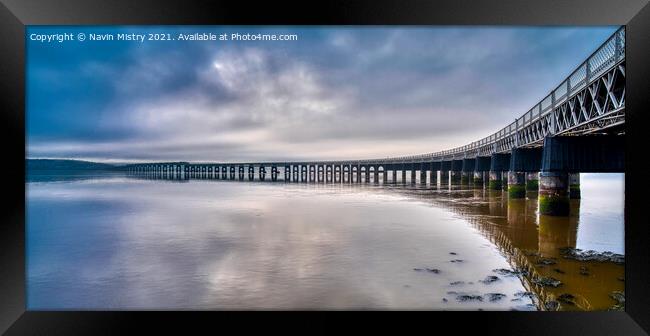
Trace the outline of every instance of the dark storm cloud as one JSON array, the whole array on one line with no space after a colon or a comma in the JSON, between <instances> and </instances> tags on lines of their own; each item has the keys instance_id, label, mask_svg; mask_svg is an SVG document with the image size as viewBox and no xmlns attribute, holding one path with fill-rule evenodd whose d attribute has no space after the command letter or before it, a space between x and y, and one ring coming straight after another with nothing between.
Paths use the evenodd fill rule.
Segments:
<instances>
[{"instance_id":1,"label":"dark storm cloud","mask_svg":"<svg viewBox=\"0 0 650 336\"><path fill-rule=\"evenodd\" d=\"M212 29L215 33L236 31L289 32L298 34L300 40L289 42L191 42L62 44L57 47L28 44L28 154L33 157L76 157L117 160L217 160L221 161L326 158L371 157L429 152L465 144L495 131L532 107L614 31L616 27L594 28L381 28L234 28ZM177 33L176 28L146 28L150 30ZM202 28L180 28L187 32L209 30ZM33 30L51 31L59 28L29 28ZM119 32L119 28L100 28Z\"/></svg>"}]
</instances>

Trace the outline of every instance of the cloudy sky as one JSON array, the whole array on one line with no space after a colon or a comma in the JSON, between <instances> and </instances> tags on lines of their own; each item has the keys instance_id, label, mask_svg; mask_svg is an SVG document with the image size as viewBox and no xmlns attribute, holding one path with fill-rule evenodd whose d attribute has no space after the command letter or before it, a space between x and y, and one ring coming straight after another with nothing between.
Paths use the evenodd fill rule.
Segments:
<instances>
[{"instance_id":1,"label":"cloudy sky","mask_svg":"<svg viewBox=\"0 0 650 336\"><path fill-rule=\"evenodd\" d=\"M164 42L98 41L44 43L27 39L27 155L31 158L74 158L108 161L182 160L189 161L247 161L367 158L425 153L463 145L494 132L528 110L557 85L618 27L178 27L29 27L27 34L75 33L169 33L173 36L181 32L297 34L298 41L168 41Z\"/></svg>"}]
</instances>

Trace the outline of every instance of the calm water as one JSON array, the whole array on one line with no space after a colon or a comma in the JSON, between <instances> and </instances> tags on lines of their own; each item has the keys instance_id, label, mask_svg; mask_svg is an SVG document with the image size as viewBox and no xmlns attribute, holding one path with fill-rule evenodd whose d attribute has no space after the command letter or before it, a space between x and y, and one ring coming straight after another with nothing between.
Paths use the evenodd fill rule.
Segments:
<instances>
[{"instance_id":1,"label":"calm water","mask_svg":"<svg viewBox=\"0 0 650 336\"><path fill-rule=\"evenodd\" d=\"M246 182L211 180L168 181L116 176L85 176L81 178L31 178L27 185L27 260L29 309L435 309L466 310L608 309L617 302L609 296L614 291L624 291L624 266L620 263L566 259L559 248L568 247L624 254L623 174L582 174L582 200L572 202L572 217L559 218L538 216L535 194L524 200L508 200L506 193L481 190L394 185ZM558 287L538 284L541 277L560 280ZM526 271L522 274L509 274L505 271Z\"/></svg>"}]
</instances>

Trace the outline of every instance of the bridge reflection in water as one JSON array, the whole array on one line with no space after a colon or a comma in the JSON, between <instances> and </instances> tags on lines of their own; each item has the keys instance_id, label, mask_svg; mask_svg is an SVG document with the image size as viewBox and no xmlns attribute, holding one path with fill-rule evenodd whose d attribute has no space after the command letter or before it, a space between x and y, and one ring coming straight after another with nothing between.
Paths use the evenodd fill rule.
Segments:
<instances>
[{"instance_id":1,"label":"bridge reflection in water","mask_svg":"<svg viewBox=\"0 0 650 336\"><path fill-rule=\"evenodd\" d=\"M613 308L618 303L612 297L612 293L624 293L624 256L606 254L604 260L587 260L570 253L577 247L577 235L580 224L580 199L572 199L570 216L556 216L540 215L537 193L528 192L525 198L510 198L507 191L491 190L483 186L471 186L455 183L451 180L446 183L406 185L395 181L374 180L371 174L368 181L362 180L358 183L348 183L348 174L336 174L311 183L299 181L311 179L288 179L285 183L293 181L306 185L339 186L346 188L368 188L383 192L394 193L448 210L465 220L497 247L512 268L498 272L501 276L517 276L526 290L530 292L538 310L603 310ZM209 181L239 181L239 177L226 176L221 180L221 175L204 172L189 173L155 172L135 172L127 174L132 178L185 182L195 179ZM251 177L251 183L264 183L258 179ZM282 179L275 184L283 185ZM598 258L604 254L595 254Z\"/></svg>"},{"instance_id":2,"label":"bridge reflection in water","mask_svg":"<svg viewBox=\"0 0 650 336\"><path fill-rule=\"evenodd\" d=\"M526 289L535 294L537 307L541 310L595 310L608 309L616 303L611 296L612 292L624 292L624 262L598 261L581 261L566 257L565 252L567 248L575 249L580 218L580 200L571 200L571 216L565 217L538 215L538 201L534 194L526 199L508 199L507 194L499 191L475 190L471 192L462 192L450 193L448 201L431 200L438 206L443 206L464 218L496 246L514 270L519 272L518 276Z\"/></svg>"}]
</instances>

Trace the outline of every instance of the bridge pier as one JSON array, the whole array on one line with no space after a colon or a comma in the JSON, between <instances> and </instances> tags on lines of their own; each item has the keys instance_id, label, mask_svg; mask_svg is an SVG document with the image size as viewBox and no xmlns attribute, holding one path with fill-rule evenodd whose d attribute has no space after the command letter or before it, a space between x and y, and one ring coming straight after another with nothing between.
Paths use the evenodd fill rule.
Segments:
<instances>
[{"instance_id":1,"label":"bridge pier","mask_svg":"<svg viewBox=\"0 0 650 336\"><path fill-rule=\"evenodd\" d=\"M569 201L572 195L575 199L580 197L579 172L625 172L625 137L617 135L594 135L592 136L563 136L545 137L542 161L542 167L539 182L539 200L540 214L559 216L566 216L570 212Z\"/></svg>"},{"instance_id":2,"label":"bridge pier","mask_svg":"<svg viewBox=\"0 0 650 336\"><path fill-rule=\"evenodd\" d=\"M529 192L538 192L539 188L539 172L530 172L526 174L526 191Z\"/></svg>"},{"instance_id":3,"label":"bridge pier","mask_svg":"<svg viewBox=\"0 0 650 336\"><path fill-rule=\"evenodd\" d=\"M484 180L484 172L480 171L475 171L473 174L473 183L474 187L479 187L483 188Z\"/></svg>"},{"instance_id":4,"label":"bridge pier","mask_svg":"<svg viewBox=\"0 0 650 336\"><path fill-rule=\"evenodd\" d=\"M526 173L522 172L518 172L508 171L508 197L514 199L525 198L526 194Z\"/></svg>"},{"instance_id":5,"label":"bridge pier","mask_svg":"<svg viewBox=\"0 0 650 336\"><path fill-rule=\"evenodd\" d=\"M491 157L490 166L489 181L488 186L490 190L502 190L507 189L507 175L502 173L505 171L508 171L510 167L510 154L493 154ZM503 186L505 182L506 186Z\"/></svg>"},{"instance_id":6,"label":"bridge pier","mask_svg":"<svg viewBox=\"0 0 650 336\"><path fill-rule=\"evenodd\" d=\"M461 185L469 185L470 183L470 173L468 172L462 171L461 174L461 182L460 180Z\"/></svg>"},{"instance_id":7,"label":"bridge pier","mask_svg":"<svg viewBox=\"0 0 650 336\"><path fill-rule=\"evenodd\" d=\"M569 173L565 172L541 172L539 182L539 211L541 215L564 216L568 216L570 207L569 200Z\"/></svg>"},{"instance_id":8,"label":"bridge pier","mask_svg":"<svg viewBox=\"0 0 650 336\"><path fill-rule=\"evenodd\" d=\"M448 187L450 183L450 179L449 172L448 170L441 170L440 173L440 182L441 186L446 187Z\"/></svg>"},{"instance_id":9,"label":"bridge pier","mask_svg":"<svg viewBox=\"0 0 650 336\"><path fill-rule=\"evenodd\" d=\"M569 191L570 199L580 199L581 197L580 184L580 174L578 173L570 173L569 176Z\"/></svg>"},{"instance_id":10,"label":"bridge pier","mask_svg":"<svg viewBox=\"0 0 650 336\"><path fill-rule=\"evenodd\" d=\"M248 170L248 175L249 181L253 181L254 179L254 174L255 170L253 165L249 165Z\"/></svg>"},{"instance_id":11,"label":"bridge pier","mask_svg":"<svg viewBox=\"0 0 650 336\"><path fill-rule=\"evenodd\" d=\"M301 165L300 170L301 168L300 178L301 182L303 182L307 181L308 177L308 167L305 165Z\"/></svg>"},{"instance_id":12,"label":"bridge pier","mask_svg":"<svg viewBox=\"0 0 650 336\"><path fill-rule=\"evenodd\" d=\"M404 184L406 183L406 171L407 170L403 169L401 171L401 183Z\"/></svg>"},{"instance_id":13,"label":"bridge pier","mask_svg":"<svg viewBox=\"0 0 650 336\"><path fill-rule=\"evenodd\" d=\"M490 171L489 174L489 178L488 189L491 190L503 190L502 185L503 181L502 176L502 171Z\"/></svg>"},{"instance_id":14,"label":"bridge pier","mask_svg":"<svg viewBox=\"0 0 650 336\"><path fill-rule=\"evenodd\" d=\"M388 181L388 172L386 168L387 167L381 167L383 168L382 183L382 184L386 184Z\"/></svg>"},{"instance_id":15,"label":"bridge pier","mask_svg":"<svg viewBox=\"0 0 650 336\"><path fill-rule=\"evenodd\" d=\"M266 170L264 166L262 165L261 165L258 170L258 177L260 181L264 181L265 180ZM253 168L253 181L254 179L254 166ZM275 180L273 177L273 173L272 175L272 181L276 181ZM277 167L276 169L276 180L277 178Z\"/></svg>"},{"instance_id":16,"label":"bridge pier","mask_svg":"<svg viewBox=\"0 0 650 336\"><path fill-rule=\"evenodd\" d=\"M462 173L461 171L452 171L454 170L450 171L451 180L451 184L454 185L459 185L461 181L461 177Z\"/></svg>"},{"instance_id":17,"label":"bridge pier","mask_svg":"<svg viewBox=\"0 0 650 336\"><path fill-rule=\"evenodd\" d=\"M413 169L411 169L410 183L413 184L417 183L416 182L416 171L413 167Z\"/></svg>"},{"instance_id":18,"label":"bridge pier","mask_svg":"<svg viewBox=\"0 0 650 336\"><path fill-rule=\"evenodd\" d=\"M276 166L272 166L271 169L271 179L273 182L277 181L278 173L278 169ZM263 176L264 175L260 174L260 180L263 180ZM260 167L260 171L262 172L264 167Z\"/></svg>"},{"instance_id":19,"label":"bridge pier","mask_svg":"<svg viewBox=\"0 0 650 336\"><path fill-rule=\"evenodd\" d=\"M463 160L452 160L451 163L451 183L455 185L459 185L461 182L462 178L463 164Z\"/></svg>"},{"instance_id":20,"label":"bridge pier","mask_svg":"<svg viewBox=\"0 0 650 336\"><path fill-rule=\"evenodd\" d=\"M373 181L375 184L379 183L379 173L378 166L375 166L374 168L374 172Z\"/></svg>"},{"instance_id":21,"label":"bridge pier","mask_svg":"<svg viewBox=\"0 0 650 336\"><path fill-rule=\"evenodd\" d=\"M542 148L513 148L511 152L508 180L509 197L514 198L525 198L526 191L538 191L538 180L537 173L541 168L541 161L543 152Z\"/></svg>"},{"instance_id":22,"label":"bridge pier","mask_svg":"<svg viewBox=\"0 0 650 336\"><path fill-rule=\"evenodd\" d=\"M420 169L420 184L425 185L427 184L427 170L422 167Z\"/></svg>"},{"instance_id":23,"label":"bridge pier","mask_svg":"<svg viewBox=\"0 0 650 336\"><path fill-rule=\"evenodd\" d=\"M476 159L472 158L470 159L466 158L462 160L462 165L461 184L464 185L473 185L473 171L475 170L476 166Z\"/></svg>"}]
</instances>

